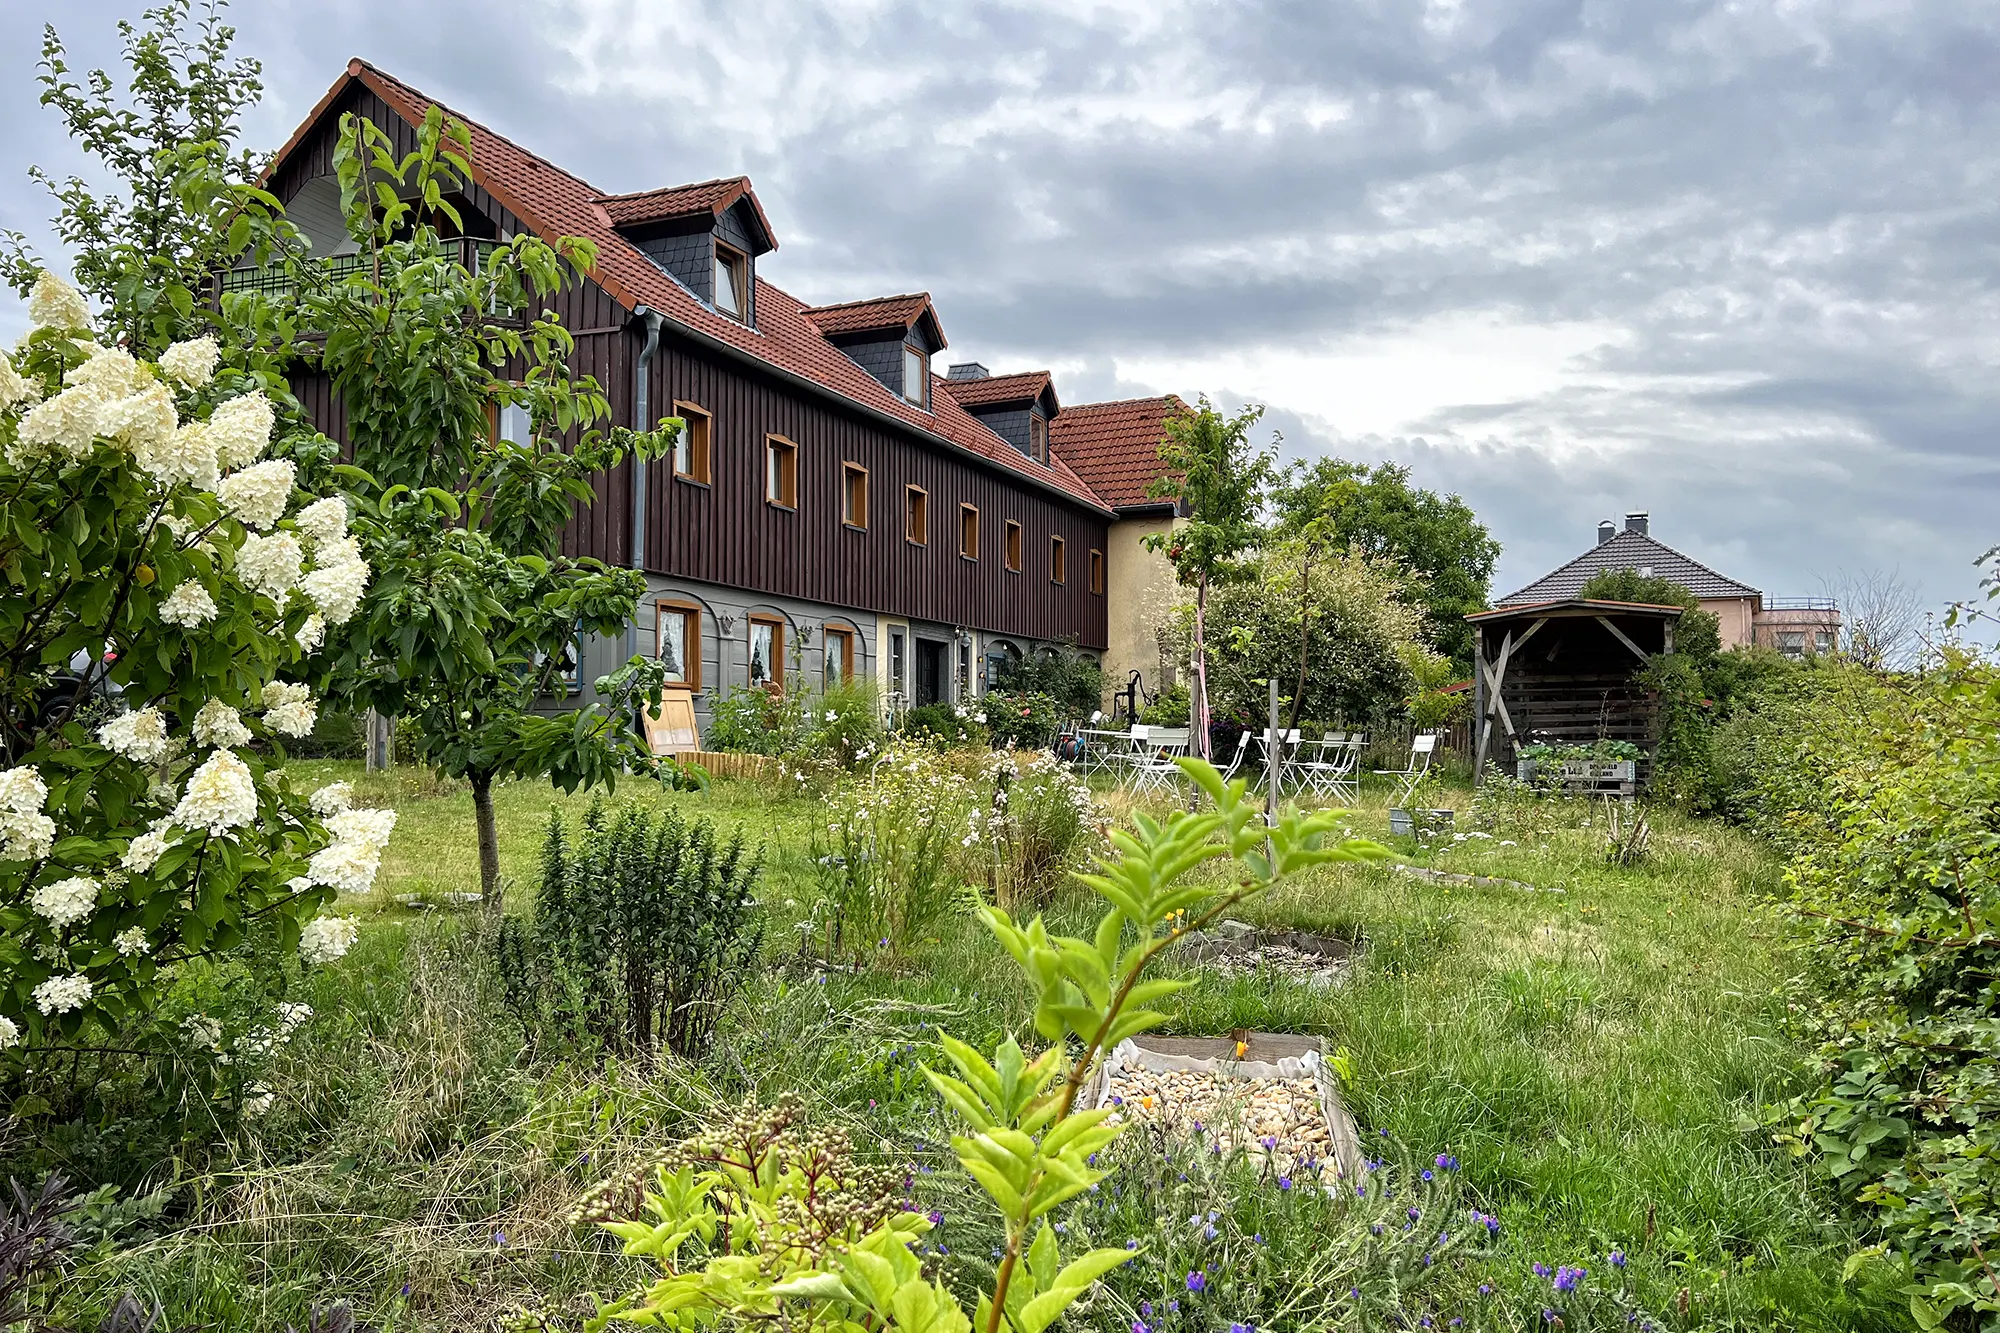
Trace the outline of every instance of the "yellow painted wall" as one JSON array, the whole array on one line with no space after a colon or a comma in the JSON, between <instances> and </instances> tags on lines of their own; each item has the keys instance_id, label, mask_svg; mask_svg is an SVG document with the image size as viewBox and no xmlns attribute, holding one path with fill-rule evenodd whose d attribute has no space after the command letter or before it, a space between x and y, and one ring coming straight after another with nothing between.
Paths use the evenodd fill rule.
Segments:
<instances>
[{"instance_id":1,"label":"yellow painted wall","mask_svg":"<svg viewBox=\"0 0 2000 1333\"><path fill-rule=\"evenodd\" d=\"M1148 551L1142 543L1147 536L1170 530L1179 520L1165 517L1119 519L1110 524L1106 557L1108 637L1103 661L1107 691L1122 691L1133 669L1141 670L1147 690L1157 690L1161 682L1157 628L1165 622L1178 596L1176 581L1165 554Z\"/></svg>"}]
</instances>

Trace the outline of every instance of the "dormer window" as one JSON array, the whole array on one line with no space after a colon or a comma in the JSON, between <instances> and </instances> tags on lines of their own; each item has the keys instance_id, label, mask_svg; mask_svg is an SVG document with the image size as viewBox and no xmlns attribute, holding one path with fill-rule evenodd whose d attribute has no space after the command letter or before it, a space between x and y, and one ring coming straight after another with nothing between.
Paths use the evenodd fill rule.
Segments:
<instances>
[{"instance_id":1,"label":"dormer window","mask_svg":"<svg viewBox=\"0 0 2000 1333\"><path fill-rule=\"evenodd\" d=\"M714 288L714 303L717 310L739 320L743 319L747 303L746 284L747 261L742 254L717 241L715 245Z\"/></svg>"},{"instance_id":2,"label":"dormer window","mask_svg":"<svg viewBox=\"0 0 2000 1333\"><path fill-rule=\"evenodd\" d=\"M904 398L920 408L925 405L929 374L927 355L918 348L905 343Z\"/></svg>"},{"instance_id":3,"label":"dormer window","mask_svg":"<svg viewBox=\"0 0 2000 1333\"><path fill-rule=\"evenodd\" d=\"M1033 460L1046 466L1049 461L1049 442L1047 421L1039 415L1031 414L1029 422L1030 430L1030 456Z\"/></svg>"}]
</instances>

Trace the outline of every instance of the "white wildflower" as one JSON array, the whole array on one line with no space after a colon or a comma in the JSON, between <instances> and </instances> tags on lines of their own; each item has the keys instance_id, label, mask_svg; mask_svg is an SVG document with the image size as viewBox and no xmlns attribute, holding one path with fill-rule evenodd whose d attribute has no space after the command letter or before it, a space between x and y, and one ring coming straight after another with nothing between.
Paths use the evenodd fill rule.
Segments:
<instances>
[{"instance_id":1,"label":"white wildflower","mask_svg":"<svg viewBox=\"0 0 2000 1333\"><path fill-rule=\"evenodd\" d=\"M261 530L269 529L282 517L289 502L296 471L294 464L288 460L274 459L255 464L233 473L221 481L216 493L226 511L247 526Z\"/></svg>"},{"instance_id":2,"label":"white wildflower","mask_svg":"<svg viewBox=\"0 0 2000 1333\"><path fill-rule=\"evenodd\" d=\"M20 404L33 403L40 398L39 389L34 383L20 375L4 352L0 352L0 410L5 410Z\"/></svg>"},{"instance_id":3,"label":"white wildflower","mask_svg":"<svg viewBox=\"0 0 2000 1333\"><path fill-rule=\"evenodd\" d=\"M281 734L296 737L310 736L316 724L316 705L312 701L309 689L306 685L273 680L263 689L264 719L269 727Z\"/></svg>"},{"instance_id":4,"label":"white wildflower","mask_svg":"<svg viewBox=\"0 0 2000 1333\"><path fill-rule=\"evenodd\" d=\"M227 834L230 830L253 823L257 815L257 793L249 768L229 749L218 750L196 770L171 817L172 824L189 829L205 830L213 835Z\"/></svg>"},{"instance_id":5,"label":"white wildflower","mask_svg":"<svg viewBox=\"0 0 2000 1333\"><path fill-rule=\"evenodd\" d=\"M34 987L32 997L39 1010L45 1015L64 1013L80 1009L91 999L93 992L92 982L82 974L51 977Z\"/></svg>"},{"instance_id":6,"label":"white wildflower","mask_svg":"<svg viewBox=\"0 0 2000 1333\"><path fill-rule=\"evenodd\" d=\"M99 886L95 880L85 876L74 876L36 887L30 894L30 906L35 913L45 918L55 929L60 930L86 919L96 909Z\"/></svg>"},{"instance_id":7,"label":"white wildflower","mask_svg":"<svg viewBox=\"0 0 2000 1333\"><path fill-rule=\"evenodd\" d=\"M220 1022L206 1015L196 1014L183 1019L181 1026L193 1044L204 1049L220 1053L223 1031Z\"/></svg>"},{"instance_id":8,"label":"white wildflower","mask_svg":"<svg viewBox=\"0 0 2000 1333\"><path fill-rule=\"evenodd\" d=\"M353 917L317 917L303 925L298 948L302 959L309 964L321 964L336 961L347 953L358 936L358 924Z\"/></svg>"},{"instance_id":9,"label":"white wildflower","mask_svg":"<svg viewBox=\"0 0 2000 1333\"><path fill-rule=\"evenodd\" d=\"M151 870L170 845L165 829L156 829L139 835L133 839L119 863L125 870L137 874L145 874Z\"/></svg>"},{"instance_id":10,"label":"white wildflower","mask_svg":"<svg viewBox=\"0 0 2000 1333\"><path fill-rule=\"evenodd\" d=\"M219 347L215 338L210 335L195 339L175 343L159 358L158 369L162 374L189 389L198 389L208 384L219 361Z\"/></svg>"},{"instance_id":11,"label":"white wildflower","mask_svg":"<svg viewBox=\"0 0 2000 1333\"><path fill-rule=\"evenodd\" d=\"M357 559L323 566L304 576L300 583L301 592L324 614L327 623L335 625L344 624L357 610L368 581L369 571L365 563Z\"/></svg>"},{"instance_id":12,"label":"white wildflower","mask_svg":"<svg viewBox=\"0 0 2000 1333\"><path fill-rule=\"evenodd\" d=\"M120 955L126 957L135 957L149 952L150 948L145 932L141 927L133 926L115 935L113 939L113 946Z\"/></svg>"},{"instance_id":13,"label":"white wildflower","mask_svg":"<svg viewBox=\"0 0 2000 1333\"><path fill-rule=\"evenodd\" d=\"M252 1083L246 1087L244 1100L242 1104L242 1114L246 1119L260 1116L268 1112L275 1103L275 1095L264 1083Z\"/></svg>"},{"instance_id":14,"label":"white wildflower","mask_svg":"<svg viewBox=\"0 0 2000 1333\"><path fill-rule=\"evenodd\" d=\"M295 536L288 531L266 535L248 534L237 554L237 573L244 585L281 603L291 589L300 582L303 554Z\"/></svg>"},{"instance_id":15,"label":"white wildflower","mask_svg":"<svg viewBox=\"0 0 2000 1333\"><path fill-rule=\"evenodd\" d=\"M159 762L172 752L172 744L167 733L165 718L155 706L123 713L100 727L97 734L101 743L118 755L143 763Z\"/></svg>"},{"instance_id":16,"label":"white wildflower","mask_svg":"<svg viewBox=\"0 0 2000 1333\"><path fill-rule=\"evenodd\" d=\"M281 1002L277 1007L277 1018L281 1037L287 1039L299 1028L313 1017L314 1011L310 1005L303 1002Z\"/></svg>"},{"instance_id":17,"label":"white wildflower","mask_svg":"<svg viewBox=\"0 0 2000 1333\"><path fill-rule=\"evenodd\" d=\"M306 617L296 634L295 639L300 649L305 653L309 654L316 651L323 643L326 626L325 616L318 612L314 612Z\"/></svg>"},{"instance_id":18,"label":"white wildflower","mask_svg":"<svg viewBox=\"0 0 2000 1333\"><path fill-rule=\"evenodd\" d=\"M134 457L139 466L162 485L170 487L184 483L201 490L213 490L218 484L219 469L214 438L206 422L190 421L178 427L168 438L156 442L134 445Z\"/></svg>"},{"instance_id":19,"label":"white wildflower","mask_svg":"<svg viewBox=\"0 0 2000 1333\"><path fill-rule=\"evenodd\" d=\"M21 1028L10 1019L0 1015L0 1050L4 1050L20 1044L22 1037Z\"/></svg>"},{"instance_id":20,"label":"white wildflower","mask_svg":"<svg viewBox=\"0 0 2000 1333\"><path fill-rule=\"evenodd\" d=\"M198 580L190 578L178 584L158 606L158 615L162 621L188 629L194 629L215 619L218 613L216 604L205 586Z\"/></svg>"},{"instance_id":21,"label":"white wildflower","mask_svg":"<svg viewBox=\"0 0 2000 1333\"><path fill-rule=\"evenodd\" d=\"M28 300L28 314L31 324L38 329L52 329L65 331L88 330L91 326L91 318L83 298L74 287L45 269L37 279Z\"/></svg>"},{"instance_id":22,"label":"white wildflower","mask_svg":"<svg viewBox=\"0 0 2000 1333\"><path fill-rule=\"evenodd\" d=\"M317 789L309 796L309 804L314 813L324 818L339 814L350 807L353 791L353 783L344 781L327 784Z\"/></svg>"},{"instance_id":23,"label":"white wildflower","mask_svg":"<svg viewBox=\"0 0 2000 1333\"><path fill-rule=\"evenodd\" d=\"M346 535L347 511L344 500L337 496L317 500L300 511L296 517L297 528L318 554L321 563L328 563L324 548Z\"/></svg>"},{"instance_id":24,"label":"white wildflower","mask_svg":"<svg viewBox=\"0 0 2000 1333\"><path fill-rule=\"evenodd\" d=\"M196 715L193 726L194 738L199 745L215 748L233 748L250 741L252 733L241 721L239 711L218 700L212 699L203 705Z\"/></svg>"},{"instance_id":25,"label":"white wildflower","mask_svg":"<svg viewBox=\"0 0 2000 1333\"><path fill-rule=\"evenodd\" d=\"M213 442L218 463L224 470L244 467L256 460L267 446L274 421L274 412L263 392L254 392L224 402L215 409L208 420L208 433Z\"/></svg>"}]
</instances>

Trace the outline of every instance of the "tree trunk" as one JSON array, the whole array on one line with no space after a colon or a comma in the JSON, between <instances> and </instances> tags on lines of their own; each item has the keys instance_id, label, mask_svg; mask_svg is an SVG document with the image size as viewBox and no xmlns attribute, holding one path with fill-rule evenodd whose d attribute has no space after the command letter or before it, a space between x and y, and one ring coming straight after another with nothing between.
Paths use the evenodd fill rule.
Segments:
<instances>
[{"instance_id":1,"label":"tree trunk","mask_svg":"<svg viewBox=\"0 0 2000 1333\"><path fill-rule=\"evenodd\" d=\"M1195 683L1191 711L1193 730L1194 754L1205 760L1211 758L1209 736L1209 700L1207 682L1205 636L1205 609L1208 580L1204 577L1197 583L1194 632L1194 661Z\"/></svg>"},{"instance_id":2,"label":"tree trunk","mask_svg":"<svg viewBox=\"0 0 2000 1333\"><path fill-rule=\"evenodd\" d=\"M494 774L488 772L468 773L475 812L483 908L497 917L503 909L496 822L491 791Z\"/></svg>"}]
</instances>

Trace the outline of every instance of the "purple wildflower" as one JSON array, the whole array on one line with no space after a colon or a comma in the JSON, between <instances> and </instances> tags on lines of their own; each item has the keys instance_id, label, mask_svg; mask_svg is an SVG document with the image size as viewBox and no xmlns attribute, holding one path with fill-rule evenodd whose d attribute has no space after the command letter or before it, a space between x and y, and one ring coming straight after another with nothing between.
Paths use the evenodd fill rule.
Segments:
<instances>
[{"instance_id":1,"label":"purple wildflower","mask_svg":"<svg viewBox=\"0 0 2000 1333\"><path fill-rule=\"evenodd\" d=\"M1205 1290L1207 1283L1206 1270L1199 1269L1189 1272L1185 1280L1186 1289L1193 1293L1199 1293Z\"/></svg>"},{"instance_id":2,"label":"purple wildflower","mask_svg":"<svg viewBox=\"0 0 2000 1333\"><path fill-rule=\"evenodd\" d=\"M1556 1291L1562 1293L1572 1292L1587 1275L1587 1270L1580 1267L1562 1266L1553 1277L1553 1286Z\"/></svg>"},{"instance_id":3,"label":"purple wildflower","mask_svg":"<svg viewBox=\"0 0 2000 1333\"><path fill-rule=\"evenodd\" d=\"M1280 1191L1288 1191L1294 1186L1290 1176L1282 1175L1277 1178L1276 1184Z\"/></svg>"},{"instance_id":4,"label":"purple wildflower","mask_svg":"<svg viewBox=\"0 0 2000 1333\"><path fill-rule=\"evenodd\" d=\"M1440 1170L1449 1172L1457 1170L1459 1166L1459 1160L1452 1154L1440 1154L1435 1159L1434 1165Z\"/></svg>"},{"instance_id":5,"label":"purple wildflower","mask_svg":"<svg viewBox=\"0 0 2000 1333\"><path fill-rule=\"evenodd\" d=\"M1627 1257L1623 1249L1614 1249L1607 1258L1613 1267L1621 1270L1625 1268L1627 1263Z\"/></svg>"},{"instance_id":6,"label":"purple wildflower","mask_svg":"<svg viewBox=\"0 0 2000 1333\"><path fill-rule=\"evenodd\" d=\"M933 1209L927 1215L928 1219L932 1226L940 1226L944 1223L945 1215L941 1210Z\"/></svg>"}]
</instances>

